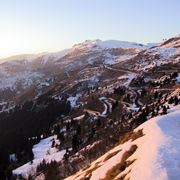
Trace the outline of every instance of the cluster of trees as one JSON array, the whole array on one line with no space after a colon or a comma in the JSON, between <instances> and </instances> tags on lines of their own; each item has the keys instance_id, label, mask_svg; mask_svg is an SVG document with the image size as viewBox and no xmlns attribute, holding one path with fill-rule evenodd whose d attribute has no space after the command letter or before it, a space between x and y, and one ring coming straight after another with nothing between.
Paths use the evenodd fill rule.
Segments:
<instances>
[{"instance_id":1,"label":"cluster of trees","mask_svg":"<svg viewBox=\"0 0 180 180\"><path fill-rule=\"evenodd\" d=\"M77 152L79 149L84 147L91 142L91 141L94 137L96 133L96 130L102 127L102 121L100 118L94 119L88 113L87 112L82 120L75 120L72 118L65 121L61 121L61 123L57 124L53 127L53 131L55 135L56 134L60 142L60 149L66 149L65 159L67 160L69 156ZM53 140L52 145L52 147L56 146L56 145Z\"/></svg>"},{"instance_id":2,"label":"cluster of trees","mask_svg":"<svg viewBox=\"0 0 180 180\"><path fill-rule=\"evenodd\" d=\"M170 84L174 84L176 81L176 77L178 76L178 72L174 72L169 74L170 75L166 75L166 73L164 72L162 77L157 81L148 80L148 82L145 78L145 76L140 76L132 80L131 85L138 86L143 86L148 84L154 87L158 86L162 87L162 86Z\"/></svg>"},{"instance_id":3,"label":"cluster of trees","mask_svg":"<svg viewBox=\"0 0 180 180\"><path fill-rule=\"evenodd\" d=\"M47 137L51 135L51 129L52 125L56 122L57 118L61 117L62 115L66 115L70 112L71 108L70 104L66 100L60 101L54 99L50 97L45 96L40 100L36 102L30 101L20 106L16 106L15 109L9 112L4 112L0 114L0 154L4 158L0 158L0 179L5 179L4 177L10 176L11 170L27 162L32 160L33 158L32 146L37 143L43 138ZM12 163L8 156L13 153L16 157L16 161Z\"/></svg>"},{"instance_id":4,"label":"cluster of trees","mask_svg":"<svg viewBox=\"0 0 180 180\"><path fill-rule=\"evenodd\" d=\"M179 98L176 96L172 97L174 96L170 97L168 103L171 104L177 105L180 104L180 98Z\"/></svg>"},{"instance_id":5,"label":"cluster of trees","mask_svg":"<svg viewBox=\"0 0 180 180\"><path fill-rule=\"evenodd\" d=\"M165 75L165 72L164 75L164 76L161 77L160 80L156 81L151 81L151 85L154 87L158 86L163 87L165 85L174 84L176 82L176 78L178 75L178 73L176 72L174 72L168 75Z\"/></svg>"},{"instance_id":6,"label":"cluster of trees","mask_svg":"<svg viewBox=\"0 0 180 180\"><path fill-rule=\"evenodd\" d=\"M122 86L118 86L120 87L114 88L114 94L120 95L124 95L126 91L126 87Z\"/></svg>"},{"instance_id":7,"label":"cluster of trees","mask_svg":"<svg viewBox=\"0 0 180 180\"><path fill-rule=\"evenodd\" d=\"M47 180L56 180L60 179L59 174L60 174L59 170L60 171L58 163L55 161L51 161L50 163L46 163L46 162L44 159L37 168L37 172L40 172L44 174L44 179ZM30 175L28 178L28 180L32 179L34 178Z\"/></svg>"},{"instance_id":8,"label":"cluster of trees","mask_svg":"<svg viewBox=\"0 0 180 180\"><path fill-rule=\"evenodd\" d=\"M142 86L146 84L147 84L145 80L145 77L143 76L138 76L140 77L135 78L131 81L131 85L138 86Z\"/></svg>"},{"instance_id":9,"label":"cluster of trees","mask_svg":"<svg viewBox=\"0 0 180 180\"><path fill-rule=\"evenodd\" d=\"M130 117L133 117L132 126L136 126L141 124L147 120L147 117L154 117L160 114L162 115L167 114L167 110L169 109L169 106L162 103L167 102L167 98L168 94L164 94L164 97L162 93L155 92L154 95L154 99L155 99L154 103L150 104L151 105L147 105L143 108L140 108L138 112L134 115ZM172 104L176 105L180 104L180 98L179 98L176 96L171 96L168 101L168 104ZM163 101L161 103L161 97Z\"/></svg>"}]
</instances>

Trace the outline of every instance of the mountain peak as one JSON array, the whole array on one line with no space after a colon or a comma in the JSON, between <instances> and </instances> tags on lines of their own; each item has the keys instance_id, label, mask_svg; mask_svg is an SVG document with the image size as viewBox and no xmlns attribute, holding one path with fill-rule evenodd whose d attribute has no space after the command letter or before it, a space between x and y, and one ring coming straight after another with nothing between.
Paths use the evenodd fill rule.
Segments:
<instances>
[{"instance_id":1,"label":"mountain peak","mask_svg":"<svg viewBox=\"0 0 180 180\"><path fill-rule=\"evenodd\" d=\"M98 39L94 40L87 40L82 43L76 44L73 46L73 49L78 49L80 50L85 49L98 48L102 49L111 48L122 48L127 49L131 48L138 49L146 49L147 47L146 45L138 43L125 41L113 40L105 40L105 41Z\"/></svg>"},{"instance_id":2,"label":"mountain peak","mask_svg":"<svg viewBox=\"0 0 180 180\"><path fill-rule=\"evenodd\" d=\"M171 38L165 41L161 44L161 47L168 48L179 48L180 46L180 35L177 36L172 38Z\"/></svg>"}]
</instances>

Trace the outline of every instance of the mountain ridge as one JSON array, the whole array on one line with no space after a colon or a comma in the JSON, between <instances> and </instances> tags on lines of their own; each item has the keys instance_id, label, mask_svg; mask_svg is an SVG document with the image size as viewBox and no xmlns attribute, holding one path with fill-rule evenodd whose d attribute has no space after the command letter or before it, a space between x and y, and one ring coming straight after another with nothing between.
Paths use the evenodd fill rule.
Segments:
<instances>
[{"instance_id":1,"label":"mountain ridge","mask_svg":"<svg viewBox=\"0 0 180 180\"><path fill-rule=\"evenodd\" d=\"M124 41L116 40L103 40L97 39L95 40L85 40L85 41L81 43L75 44L70 48L61 50L56 52L42 52L34 54L21 54L10 56L6 58L1 58L0 61L1 63L14 60L34 59L38 57L40 57L46 55L56 54L60 53L64 51L68 51L68 49L71 49L76 48L81 46L85 46L89 45L89 47L95 45L96 45L102 48L141 48L141 49L150 47L155 44L153 43L149 43L146 45L140 43ZM151 45L148 45L149 44Z\"/></svg>"}]
</instances>

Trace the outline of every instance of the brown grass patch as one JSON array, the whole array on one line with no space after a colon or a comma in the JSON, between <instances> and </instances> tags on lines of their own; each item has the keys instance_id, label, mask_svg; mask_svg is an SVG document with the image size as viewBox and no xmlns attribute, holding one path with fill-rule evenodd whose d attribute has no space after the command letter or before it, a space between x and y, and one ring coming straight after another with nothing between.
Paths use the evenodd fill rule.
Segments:
<instances>
[{"instance_id":1,"label":"brown grass patch","mask_svg":"<svg viewBox=\"0 0 180 180\"><path fill-rule=\"evenodd\" d=\"M104 158L103 162L107 161L108 160L112 157L114 156L122 150L117 150L117 151L110 153Z\"/></svg>"},{"instance_id":2,"label":"brown grass patch","mask_svg":"<svg viewBox=\"0 0 180 180\"><path fill-rule=\"evenodd\" d=\"M130 149L130 150L125 152L122 157L121 162L116 165L106 173L106 178L105 176L104 180L112 180L119 174L125 170L128 166L132 164L135 160L131 161L125 161L136 151L137 147L136 145L132 145ZM123 176L120 178L124 179L126 175L124 176Z\"/></svg>"},{"instance_id":3,"label":"brown grass patch","mask_svg":"<svg viewBox=\"0 0 180 180\"><path fill-rule=\"evenodd\" d=\"M143 129L141 129L136 132L133 131L131 132L126 133L124 136L123 135L119 142L119 144L122 144L130 140L134 141L135 140L143 136L144 134L143 133Z\"/></svg>"},{"instance_id":4,"label":"brown grass patch","mask_svg":"<svg viewBox=\"0 0 180 180\"><path fill-rule=\"evenodd\" d=\"M96 163L94 167L87 170L83 178L79 179L82 180L89 180L91 178L92 174L92 172L96 170L96 169L100 167L99 163ZM79 174L79 176L80 176L80 175Z\"/></svg>"},{"instance_id":5,"label":"brown grass patch","mask_svg":"<svg viewBox=\"0 0 180 180\"><path fill-rule=\"evenodd\" d=\"M129 151L126 151L123 155L121 161L121 162L116 165L111 169L107 172L105 179L102 180L111 180L115 178L117 176L122 172L136 160L131 161L127 161L128 158L136 151L137 147L136 145L132 145L132 146ZM127 141L131 139L133 141L143 136L143 129L141 129L136 132L130 132L125 134L120 141L120 144L122 144ZM92 167L93 168L89 167L85 172L85 175L79 180L89 180L91 177L93 172L100 167L99 162ZM108 160L114 156L122 150L117 150L117 151L107 154L103 161L104 162ZM124 179L127 174L123 174L120 178L120 180L124 180ZM79 175L75 177L77 178L83 174L79 174Z\"/></svg>"},{"instance_id":6,"label":"brown grass patch","mask_svg":"<svg viewBox=\"0 0 180 180\"><path fill-rule=\"evenodd\" d=\"M130 173L130 170L128 173L124 174L120 177L117 178L118 180L129 180L131 178L126 179L128 178L125 179L126 175ZM116 178L115 178L115 179L116 179Z\"/></svg>"}]
</instances>

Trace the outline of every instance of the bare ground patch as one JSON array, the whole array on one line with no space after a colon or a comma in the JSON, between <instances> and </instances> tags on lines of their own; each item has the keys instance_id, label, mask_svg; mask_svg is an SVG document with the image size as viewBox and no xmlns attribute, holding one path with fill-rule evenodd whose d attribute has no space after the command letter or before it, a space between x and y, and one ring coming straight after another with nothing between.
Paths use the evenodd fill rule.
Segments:
<instances>
[{"instance_id":1,"label":"bare ground patch","mask_svg":"<svg viewBox=\"0 0 180 180\"><path fill-rule=\"evenodd\" d=\"M123 135L119 142L119 144L122 144L130 140L134 141L135 140L143 136L144 136L143 131L143 129L141 129L136 132L133 131L131 132L126 133L124 136Z\"/></svg>"},{"instance_id":2,"label":"bare ground patch","mask_svg":"<svg viewBox=\"0 0 180 180\"><path fill-rule=\"evenodd\" d=\"M132 164L135 160L131 161L127 161L128 158L136 151L137 147L136 145L132 145L130 149L131 150L126 151L123 155L120 163L117 164L106 173L106 178L105 176L104 180L112 180L118 175L125 170L128 166ZM122 176L122 179L126 178L124 177L126 176Z\"/></svg>"}]
</instances>

